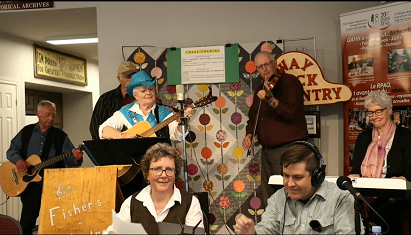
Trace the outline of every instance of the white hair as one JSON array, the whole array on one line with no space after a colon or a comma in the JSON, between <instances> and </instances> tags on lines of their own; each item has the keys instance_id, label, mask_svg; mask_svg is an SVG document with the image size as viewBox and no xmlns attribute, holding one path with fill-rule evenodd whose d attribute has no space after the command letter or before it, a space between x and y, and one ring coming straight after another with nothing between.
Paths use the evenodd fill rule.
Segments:
<instances>
[{"instance_id":1,"label":"white hair","mask_svg":"<svg viewBox=\"0 0 411 235\"><path fill-rule=\"evenodd\" d=\"M42 100L42 102L41 100L37 106L37 111L39 111L44 107L50 107L50 106L54 107L55 111L56 110L56 106L55 103L52 102L48 100Z\"/></svg>"}]
</instances>

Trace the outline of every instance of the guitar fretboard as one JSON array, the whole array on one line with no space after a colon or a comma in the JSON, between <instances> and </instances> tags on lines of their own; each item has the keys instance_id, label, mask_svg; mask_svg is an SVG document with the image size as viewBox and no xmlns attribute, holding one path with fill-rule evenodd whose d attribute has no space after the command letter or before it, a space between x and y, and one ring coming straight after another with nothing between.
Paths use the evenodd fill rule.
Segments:
<instances>
[{"instance_id":1,"label":"guitar fretboard","mask_svg":"<svg viewBox=\"0 0 411 235\"><path fill-rule=\"evenodd\" d=\"M166 119L162 122L150 129L146 131L141 134L142 137L148 137L150 136L167 125L173 121L178 119L180 117L180 113L176 113L170 117ZM193 104L188 107L194 108L196 106Z\"/></svg>"},{"instance_id":2,"label":"guitar fretboard","mask_svg":"<svg viewBox=\"0 0 411 235\"><path fill-rule=\"evenodd\" d=\"M35 170L36 171L40 170L55 163L65 159L66 158L73 155L74 154L70 151L71 152L66 152L57 156L53 158L40 163L34 166ZM78 148L81 150L82 150L82 148Z\"/></svg>"}]
</instances>

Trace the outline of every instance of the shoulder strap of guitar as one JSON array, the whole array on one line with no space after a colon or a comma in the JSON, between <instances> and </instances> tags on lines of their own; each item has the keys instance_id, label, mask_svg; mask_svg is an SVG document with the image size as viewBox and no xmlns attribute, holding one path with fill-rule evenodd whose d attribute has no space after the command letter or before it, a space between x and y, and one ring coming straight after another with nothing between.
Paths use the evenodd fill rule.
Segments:
<instances>
[{"instance_id":1,"label":"shoulder strap of guitar","mask_svg":"<svg viewBox=\"0 0 411 235\"><path fill-rule=\"evenodd\" d=\"M169 128L167 124L165 127L156 132L157 137L164 137L169 139L170 138L169 135ZM155 117L158 125L160 123L159 120L160 120L159 115L158 109L158 105L157 104L155 110L154 108Z\"/></svg>"}]
</instances>

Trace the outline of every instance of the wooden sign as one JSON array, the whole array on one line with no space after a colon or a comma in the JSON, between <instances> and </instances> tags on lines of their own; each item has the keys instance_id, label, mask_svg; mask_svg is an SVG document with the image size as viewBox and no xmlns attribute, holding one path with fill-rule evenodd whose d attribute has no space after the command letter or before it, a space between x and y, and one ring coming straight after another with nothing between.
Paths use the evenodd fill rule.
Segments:
<instances>
[{"instance_id":1,"label":"wooden sign","mask_svg":"<svg viewBox=\"0 0 411 235\"><path fill-rule=\"evenodd\" d=\"M87 86L87 72L86 59L67 54L43 47L34 44L34 76L37 78L41 78L55 81L60 82L70 83L78 85Z\"/></svg>"},{"instance_id":2,"label":"wooden sign","mask_svg":"<svg viewBox=\"0 0 411 235\"><path fill-rule=\"evenodd\" d=\"M0 1L0 11L20 10L40 9L49 8L54 8L54 1Z\"/></svg>"},{"instance_id":3,"label":"wooden sign","mask_svg":"<svg viewBox=\"0 0 411 235\"><path fill-rule=\"evenodd\" d=\"M101 234L112 222L112 211L115 207L117 168L113 167L71 168L53 169L45 169L44 174L43 190L40 214L39 234Z\"/></svg>"},{"instance_id":4,"label":"wooden sign","mask_svg":"<svg viewBox=\"0 0 411 235\"><path fill-rule=\"evenodd\" d=\"M326 80L320 67L316 61L312 57L305 53L297 51L291 51L293 52L288 52L281 55L277 58L278 70L284 73L284 72L295 75L303 85L304 89L304 106L315 105L333 104L335 103L347 101L351 98L352 94L350 87L344 84L333 83Z\"/></svg>"}]
</instances>

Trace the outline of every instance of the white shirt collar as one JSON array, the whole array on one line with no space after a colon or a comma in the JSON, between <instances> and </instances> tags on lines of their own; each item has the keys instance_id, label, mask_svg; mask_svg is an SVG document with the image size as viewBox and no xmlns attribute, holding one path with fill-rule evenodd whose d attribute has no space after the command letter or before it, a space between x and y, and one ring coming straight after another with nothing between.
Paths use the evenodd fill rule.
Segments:
<instances>
[{"instance_id":1,"label":"white shirt collar","mask_svg":"<svg viewBox=\"0 0 411 235\"><path fill-rule=\"evenodd\" d=\"M142 190L141 191L135 198L140 201L143 202L143 206L147 207L147 203L150 202L152 203L151 192L151 185L148 185ZM178 201L181 205L181 194L177 187L174 184L173 188L174 192L167 205L166 208L168 207L168 204L173 203L170 207L174 205L174 203L172 202Z\"/></svg>"},{"instance_id":2,"label":"white shirt collar","mask_svg":"<svg viewBox=\"0 0 411 235\"><path fill-rule=\"evenodd\" d=\"M156 103L154 103L153 107L148 111L148 115L146 117L142 111L141 112L140 106L138 102L135 102L135 103L129 110L134 112L146 118L147 118L150 112L155 116L154 110L156 107Z\"/></svg>"}]
</instances>

